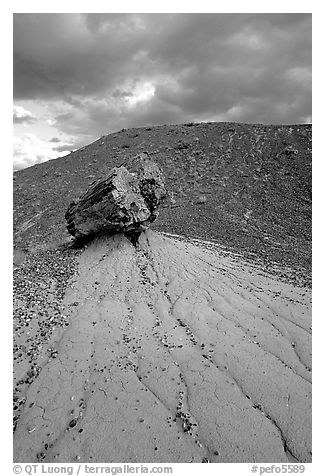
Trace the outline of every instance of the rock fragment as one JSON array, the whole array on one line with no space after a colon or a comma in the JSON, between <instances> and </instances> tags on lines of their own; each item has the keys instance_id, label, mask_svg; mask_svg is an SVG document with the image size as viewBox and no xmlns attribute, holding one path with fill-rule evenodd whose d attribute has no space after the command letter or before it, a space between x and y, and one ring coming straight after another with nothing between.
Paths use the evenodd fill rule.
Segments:
<instances>
[{"instance_id":1,"label":"rock fragment","mask_svg":"<svg viewBox=\"0 0 325 476\"><path fill-rule=\"evenodd\" d=\"M164 177L160 168L150 159L148 154L143 153L119 167L114 168L102 179L93 183L83 196L70 204L66 212L65 216L69 233L79 239L105 234L125 233L131 240L136 242L138 237L158 216L158 207L167 194Z\"/></svg>"}]
</instances>

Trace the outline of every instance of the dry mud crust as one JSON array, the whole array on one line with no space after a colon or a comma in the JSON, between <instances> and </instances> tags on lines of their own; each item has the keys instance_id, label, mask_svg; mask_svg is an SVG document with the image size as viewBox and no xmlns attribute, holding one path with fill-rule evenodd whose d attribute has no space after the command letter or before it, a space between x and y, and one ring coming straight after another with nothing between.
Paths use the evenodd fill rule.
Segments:
<instances>
[{"instance_id":1,"label":"dry mud crust","mask_svg":"<svg viewBox=\"0 0 325 476\"><path fill-rule=\"evenodd\" d=\"M66 292L64 303L71 311L69 318L70 325L63 329L56 347L58 355L44 366L28 389L23 409L14 436L14 460L18 462L203 462L311 462L311 337L310 294L308 290L280 282L239 259L148 231L140 237L139 245L135 248L125 237L101 238L92 243L81 253L75 282Z\"/></svg>"},{"instance_id":2,"label":"dry mud crust","mask_svg":"<svg viewBox=\"0 0 325 476\"><path fill-rule=\"evenodd\" d=\"M13 384L14 429L17 424L26 400L26 393L29 387L38 376L43 366L57 356L56 342L63 331L69 324L65 307L62 302L65 295L66 287L74 275L77 262L76 257L79 251L67 249L42 249L36 250L32 253L27 253L14 251L13 316L13 367L14 371Z\"/></svg>"}]
</instances>

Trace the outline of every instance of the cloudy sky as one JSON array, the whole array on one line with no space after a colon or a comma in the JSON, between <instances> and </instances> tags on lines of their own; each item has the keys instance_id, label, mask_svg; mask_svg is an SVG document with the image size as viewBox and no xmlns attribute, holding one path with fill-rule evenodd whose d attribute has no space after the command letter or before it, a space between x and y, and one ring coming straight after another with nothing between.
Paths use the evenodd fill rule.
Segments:
<instances>
[{"instance_id":1,"label":"cloudy sky","mask_svg":"<svg viewBox=\"0 0 325 476\"><path fill-rule=\"evenodd\" d=\"M260 14L157 14L42 14L22 13L14 15L14 112L14 166L15 170L66 154L106 134L125 128L157 124L211 121L229 121L272 124L311 123L311 15L298 13Z\"/></svg>"}]
</instances>

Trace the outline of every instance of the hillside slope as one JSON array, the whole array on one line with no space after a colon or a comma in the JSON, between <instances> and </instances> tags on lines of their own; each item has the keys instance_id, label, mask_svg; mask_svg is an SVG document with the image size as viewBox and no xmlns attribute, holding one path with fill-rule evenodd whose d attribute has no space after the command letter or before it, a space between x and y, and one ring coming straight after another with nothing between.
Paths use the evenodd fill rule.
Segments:
<instances>
[{"instance_id":1,"label":"hillside slope","mask_svg":"<svg viewBox=\"0 0 325 476\"><path fill-rule=\"evenodd\" d=\"M111 134L65 157L14 173L14 457L16 462L266 462L311 461L311 126L272 126L220 123L130 129ZM103 237L77 247L67 233L64 216L68 204L113 167L144 150L164 169L170 194L152 228L140 237L140 246L135 247L123 236Z\"/></svg>"},{"instance_id":2,"label":"hillside slope","mask_svg":"<svg viewBox=\"0 0 325 476\"><path fill-rule=\"evenodd\" d=\"M155 229L182 235L214 240L221 244L256 256L266 261L270 260L299 269L304 276L310 272L311 260L311 125L273 126L226 123L203 123L197 124L162 126L125 130L102 137L93 143L67 156L19 171L14 174L14 228L15 246L17 250L31 251L45 245L56 246L67 238L64 216L68 204L86 190L90 183L101 177L113 166L118 165L145 149L163 169L166 176L170 193L170 200L165 204L155 225Z\"/></svg>"},{"instance_id":3,"label":"hillside slope","mask_svg":"<svg viewBox=\"0 0 325 476\"><path fill-rule=\"evenodd\" d=\"M69 282L60 313L50 307L46 316L38 310L45 296L55 292L55 284L40 287L28 320L23 315L17 333L24 344L16 352L15 371L17 394L17 414L14 441L14 461L22 462L264 462L311 461L311 349L310 292L272 279L255 266L246 264L230 253L225 253L216 245L180 241L148 230L141 238L137 249L122 235L97 239L80 253L73 281ZM27 387L22 394L29 360L39 359L27 376Z\"/></svg>"}]
</instances>

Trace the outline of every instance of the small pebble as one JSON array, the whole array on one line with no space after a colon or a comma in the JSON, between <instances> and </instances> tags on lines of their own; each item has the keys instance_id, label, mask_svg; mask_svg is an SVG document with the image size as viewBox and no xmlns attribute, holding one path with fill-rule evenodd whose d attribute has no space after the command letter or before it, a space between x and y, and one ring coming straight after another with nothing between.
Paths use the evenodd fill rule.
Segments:
<instances>
[{"instance_id":1,"label":"small pebble","mask_svg":"<svg viewBox=\"0 0 325 476\"><path fill-rule=\"evenodd\" d=\"M77 421L78 420L74 419L70 421L69 426L71 428L75 427L77 425Z\"/></svg>"}]
</instances>

